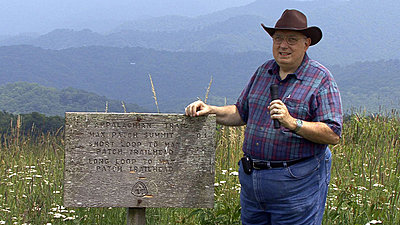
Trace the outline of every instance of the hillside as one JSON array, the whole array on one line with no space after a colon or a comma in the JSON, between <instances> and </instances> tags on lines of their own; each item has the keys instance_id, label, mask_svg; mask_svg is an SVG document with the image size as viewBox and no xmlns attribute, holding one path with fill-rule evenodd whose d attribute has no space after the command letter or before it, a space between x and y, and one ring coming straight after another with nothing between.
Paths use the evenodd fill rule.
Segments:
<instances>
[{"instance_id":1,"label":"hillside","mask_svg":"<svg viewBox=\"0 0 400 225\"><path fill-rule=\"evenodd\" d=\"M348 110L353 109L362 110L366 109L370 111L388 111L392 109L400 110L400 78L396 68L399 68L400 64L400 60L396 59L397 60L385 60L362 62L355 63L348 66L334 66L330 67L331 72L335 75L342 97L345 109Z\"/></svg>"},{"instance_id":2,"label":"hillside","mask_svg":"<svg viewBox=\"0 0 400 225\"><path fill-rule=\"evenodd\" d=\"M23 35L0 40L0 46L25 44L50 49L64 49L72 47L77 47L97 45L115 47L139 47L170 51L192 51L199 52L216 51L222 53L257 51L271 51L271 41L261 27L260 23L273 26L285 8L297 8L306 13L309 19L309 25L318 25L323 31L324 37L317 47L310 48L310 56L316 56L325 64L338 64L347 65L360 61L369 61L393 59L400 59L400 54L395 49L400 47L396 39L399 35L399 30L393 29L400 21L397 12L400 8L400 2L392 0L382 2L374 0L326 1L266 0L259 0L245 6L235 7L209 14L195 17L169 16L134 20L130 22L126 22L106 33L97 33L87 29L82 30L58 29L48 33L37 36L31 36Z\"/></svg>"},{"instance_id":3,"label":"hillside","mask_svg":"<svg viewBox=\"0 0 400 225\"><path fill-rule=\"evenodd\" d=\"M0 83L4 84L22 81L39 84L48 87L63 89L70 87L87 91L107 98L120 100L134 103L153 112L156 110L148 74L152 76L159 106L161 112L178 112L182 113L185 106L199 97L203 99L212 76L213 79L210 94L209 103L224 105L225 97L228 104L234 103L236 99L258 66L272 56L261 52L249 52L226 54L214 52L176 52L158 51L140 48L85 47L60 50L47 50L30 46L0 47ZM400 79L396 69L400 64L399 60L356 62L347 66L335 66L324 64L332 71L341 91L345 109L364 107L369 110L377 110L381 107L389 109L395 108L400 109ZM101 99L96 107L90 110L104 111L105 99ZM0 100L7 101L0 105L4 105L8 101L14 101L0 96ZM57 98L49 101L45 105L58 102ZM127 108L128 112L136 109ZM119 102L116 107L121 110ZM82 111L87 109L81 106ZM12 98L18 98L17 94Z\"/></svg>"},{"instance_id":4,"label":"hillside","mask_svg":"<svg viewBox=\"0 0 400 225\"><path fill-rule=\"evenodd\" d=\"M93 112L104 112L108 103L108 112L124 112L124 111L121 101L111 100L103 96L100 96L93 93L72 88L68 88L60 90L53 88L45 87L37 84L22 82L15 83L10 83L6 85L0 86L0 110L16 114L24 114L34 112L36 112L48 115L56 115L63 116L66 111L73 112L84 111ZM125 103L126 112L141 112L145 111L144 109L135 104Z\"/></svg>"},{"instance_id":5,"label":"hillside","mask_svg":"<svg viewBox=\"0 0 400 225\"><path fill-rule=\"evenodd\" d=\"M199 53L158 51L138 48L85 47L60 50L46 50L30 46L12 46L8 47L0 47L0 83L4 84L12 82L23 81L41 84L48 87L63 88L71 87L88 91L113 99L119 99L126 102L133 102L149 110L156 111L149 78L150 73L154 83L160 110L164 112L180 111L188 103L199 97L203 98L211 77L214 77L211 91L212 95L233 98L237 97L241 89L246 83L259 64L263 62L265 57L263 52L254 52L230 54L223 54L212 52Z\"/></svg>"}]
</instances>

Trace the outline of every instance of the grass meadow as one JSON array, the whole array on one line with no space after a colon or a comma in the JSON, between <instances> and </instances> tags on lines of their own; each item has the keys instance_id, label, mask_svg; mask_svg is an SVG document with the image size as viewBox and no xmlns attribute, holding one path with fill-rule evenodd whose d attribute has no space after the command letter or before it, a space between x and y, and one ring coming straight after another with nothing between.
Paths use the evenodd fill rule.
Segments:
<instances>
[{"instance_id":1,"label":"grass meadow","mask_svg":"<svg viewBox=\"0 0 400 225\"><path fill-rule=\"evenodd\" d=\"M340 144L331 147L333 158L331 181L323 224L400 224L399 202L400 192L399 182L400 174L400 117L395 111L388 115L363 116L355 113L347 119L344 125L344 131ZM126 224L126 208L63 208L63 184L64 144L62 134L53 135L45 134L38 137L26 136L20 136L18 130L14 129L13 134L4 136L0 150L0 224ZM240 204L239 200L240 186L238 179L238 161L241 156L241 147L243 140L243 127L221 127L217 130L215 192L215 204L214 209L198 209L150 208L146 209L147 224L240 224Z\"/></svg>"}]
</instances>

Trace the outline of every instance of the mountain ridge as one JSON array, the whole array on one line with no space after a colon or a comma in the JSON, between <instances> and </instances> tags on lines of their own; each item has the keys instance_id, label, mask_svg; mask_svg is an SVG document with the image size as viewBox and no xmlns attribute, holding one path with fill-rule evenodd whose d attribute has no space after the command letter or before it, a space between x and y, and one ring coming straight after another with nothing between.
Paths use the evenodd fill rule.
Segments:
<instances>
[{"instance_id":1,"label":"mountain ridge","mask_svg":"<svg viewBox=\"0 0 400 225\"><path fill-rule=\"evenodd\" d=\"M5 84L23 81L60 89L71 87L91 92L112 99L119 99L125 102L132 102L152 112L156 111L149 75L151 74L161 112L178 112L182 113L185 106L199 97L203 99L211 79L212 83L208 102L216 105L233 104L253 74L259 66L273 56L262 52L250 52L223 54L216 52L171 52L140 48L124 48L96 46L73 48L58 50L48 50L30 46L9 46L0 48L0 83ZM400 59L358 62L347 66L325 64L335 77L341 91L345 109L364 107L369 110L376 110L380 106L390 109L395 108L400 109L400 92L398 88L400 81L396 70L400 65Z\"/></svg>"},{"instance_id":2,"label":"mountain ridge","mask_svg":"<svg viewBox=\"0 0 400 225\"><path fill-rule=\"evenodd\" d=\"M78 112L82 111L93 112L103 112L107 110L109 112L124 112L125 109L128 112L143 112L148 110L139 107L138 105L109 99L104 96L100 96L96 94L89 92L69 87L61 90L55 88L42 86L36 83L20 82L16 82L14 83L10 83L0 86L0 110L9 112L15 114L24 114L34 112L52 116L64 116L65 112Z\"/></svg>"},{"instance_id":3,"label":"mountain ridge","mask_svg":"<svg viewBox=\"0 0 400 225\"><path fill-rule=\"evenodd\" d=\"M349 1L301 1L287 0L283 1L273 0L259 0L244 6L235 7L193 18L188 17L166 16L133 22L131 26L127 24L106 34L101 34L88 29L78 30L59 29L42 35L29 37L21 36L0 40L0 46L27 44L49 49L63 49L96 45L115 47L136 47L151 48L156 50L200 52L217 51L221 53L256 51L270 51L272 44L271 40L261 27L261 22L272 27L285 8L297 8L307 14L309 25L319 26L323 32L323 38L317 47L310 48L309 54L318 58L324 64L338 64L347 65L359 61L369 61L400 58L400 53L392 50L400 47L396 39L400 34L395 28L400 21L396 13L400 8L400 2L388 0L383 4L374 0L362 1L355 0Z\"/></svg>"}]
</instances>

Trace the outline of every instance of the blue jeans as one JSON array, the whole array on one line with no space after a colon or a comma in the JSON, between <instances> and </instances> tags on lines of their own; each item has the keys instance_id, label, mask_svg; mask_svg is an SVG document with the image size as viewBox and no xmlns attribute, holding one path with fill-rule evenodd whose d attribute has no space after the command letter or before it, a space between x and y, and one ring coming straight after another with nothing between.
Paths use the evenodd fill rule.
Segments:
<instances>
[{"instance_id":1,"label":"blue jeans","mask_svg":"<svg viewBox=\"0 0 400 225\"><path fill-rule=\"evenodd\" d=\"M244 174L242 164L239 169L239 178L241 185L241 192L240 196L241 204L241 218L243 225L265 225L286 224L290 225L311 224L315 225L321 224L325 205L330 178L331 160L331 152L327 147L326 151L312 158L287 167L258 170L254 170L250 175Z\"/></svg>"}]
</instances>

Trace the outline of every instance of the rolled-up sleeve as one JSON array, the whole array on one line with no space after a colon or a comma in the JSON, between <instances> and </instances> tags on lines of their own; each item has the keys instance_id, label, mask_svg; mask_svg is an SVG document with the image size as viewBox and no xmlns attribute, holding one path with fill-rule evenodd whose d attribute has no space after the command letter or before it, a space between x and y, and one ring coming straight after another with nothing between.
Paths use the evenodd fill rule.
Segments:
<instances>
[{"instance_id":1,"label":"rolled-up sleeve","mask_svg":"<svg viewBox=\"0 0 400 225\"><path fill-rule=\"evenodd\" d=\"M323 86L319 91L316 97L317 104L317 108L315 112L316 118L315 116L314 121L319 122L323 122L327 124L332 130L336 134L341 137L343 120L342 109L341 98L337 84L334 80L328 79Z\"/></svg>"},{"instance_id":2,"label":"rolled-up sleeve","mask_svg":"<svg viewBox=\"0 0 400 225\"><path fill-rule=\"evenodd\" d=\"M237 108L242 119L246 124L248 120L249 110L248 97L252 86L254 82L257 72L251 77L251 78L247 85L243 90L238 98L238 99L235 105Z\"/></svg>"}]
</instances>

